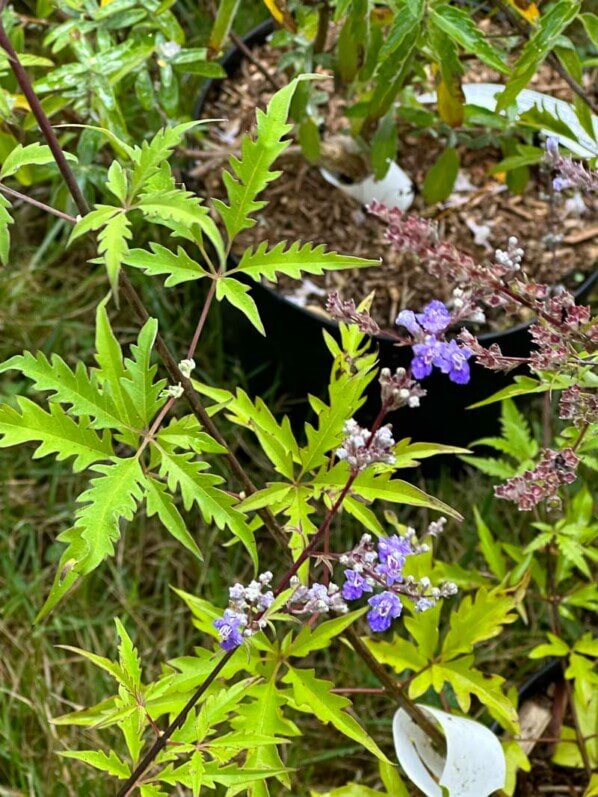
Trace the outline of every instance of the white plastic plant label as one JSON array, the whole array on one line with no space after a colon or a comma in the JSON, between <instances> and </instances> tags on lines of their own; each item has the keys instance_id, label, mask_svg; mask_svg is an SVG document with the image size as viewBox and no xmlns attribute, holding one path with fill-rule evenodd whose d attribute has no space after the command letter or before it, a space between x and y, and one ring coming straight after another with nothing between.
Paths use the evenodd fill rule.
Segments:
<instances>
[{"instance_id":1,"label":"white plastic plant label","mask_svg":"<svg viewBox=\"0 0 598 797\"><path fill-rule=\"evenodd\" d=\"M569 137L546 130L541 131L546 135L555 137L574 154L583 157L595 157L598 153L597 143L590 138L579 122L574 106L565 101L531 89L524 89L518 95L515 101L518 113L522 114L534 107L545 110L565 123L576 136L577 141ZM488 110L494 111L496 107L496 98L504 89L504 85L492 83L475 83L462 85L466 104L482 107ZM436 102L436 92L430 92L416 97L421 104L428 104ZM598 117L592 114L592 120L595 136L598 137Z\"/></svg>"},{"instance_id":2,"label":"white plastic plant label","mask_svg":"<svg viewBox=\"0 0 598 797\"><path fill-rule=\"evenodd\" d=\"M396 162L392 162L385 177L377 182L372 175L359 182L344 184L337 179L334 174L323 168L320 169L322 176L331 184L338 188L346 194L353 197L363 205L369 204L372 200L377 200L390 207L397 207L404 211L410 207L413 201L414 193L412 181L405 171L399 167Z\"/></svg>"},{"instance_id":3,"label":"white plastic plant label","mask_svg":"<svg viewBox=\"0 0 598 797\"><path fill-rule=\"evenodd\" d=\"M487 797L505 786L506 776L506 762L500 742L494 733L479 723L467 718L458 717L432 707L420 705L417 706L440 724L446 740L446 758L441 757L433 748L427 736L411 719L403 709L396 711L393 721L393 735L397 758L408 778L428 797L443 797L443 787L450 797Z\"/></svg>"}]
</instances>

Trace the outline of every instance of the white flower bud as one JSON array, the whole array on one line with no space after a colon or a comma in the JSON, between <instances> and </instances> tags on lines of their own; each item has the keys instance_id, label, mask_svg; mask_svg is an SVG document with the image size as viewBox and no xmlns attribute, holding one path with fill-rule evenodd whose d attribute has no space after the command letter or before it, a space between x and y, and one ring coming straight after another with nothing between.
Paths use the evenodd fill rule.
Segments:
<instances>
[{"instance_id":1,"label":"white flower bud","mask_svg":"<svg viewBox=\"0 0 598 797\"><path fill-rule=\"evenodd\" d=\"M184 377L190 378L192 372L196 366L194 359L185 359L180 361L178 365L179 368Z\"/></svg>"}]
</instances>

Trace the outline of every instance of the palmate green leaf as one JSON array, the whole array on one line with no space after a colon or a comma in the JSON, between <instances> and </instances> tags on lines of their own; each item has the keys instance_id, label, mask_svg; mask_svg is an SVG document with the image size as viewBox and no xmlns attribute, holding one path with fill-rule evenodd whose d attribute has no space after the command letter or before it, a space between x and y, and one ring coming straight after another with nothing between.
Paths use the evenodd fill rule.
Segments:
<instances>
[{"instance_id":1,"label":"palmate green leaf","mask_svg":"<svg viewBox=\"0 0 598 797\"><path fill-rule=\"evenodd\" d=\"M427 673L430 683L438 694L447 682L451 685L460 708L465 713L469 713L471 706L471 697L475 696L496 720L504 727L512 733L518 733L519 729L517 711L512 703L502 690L505 680L498 675L486 675L473 667L474 656L466 656L441 664L433 664ZM414 689L416 681L420 679L415 679L412 683L409 691L410 697L415 698L422 694L426 687L422 689L425 682L422 678L418 689Z\"/></svg>"},{"instance_id":2,"label":"palmate green leaf","mask_svg":"<svg viewBox=\"0 0 598 797\"><path fill-rule=\"evenodd\" d=\"M11 207L11 203L5 196L0 193L0 263L7 266L10 248L10 238L9 225L13 223L13 219L9 211Z\"/></svg>"},{"instance_id":3,"label":"palmate green leaf","mask_svg":"<svg viewBox=\"0 0 598 797\"><path fill-rule=\"evenodd\" d=\"M462 516L450 506L428 494L411 484L402 480L392 478L392 474L387 472L376 473L372 468L361 472L354 481L350 491L351 495L357 495L368 501L381 500L414 506L426 507L437 510L458 520L462 520ZM318 489L343 488L347 481L349 473L347 462L339 462L330 471L323 468L313 480L312 485Z\"/></svg>"},{"instance_id":4,"label":"palmate green leaf","mask_svg":"<svg viewBox=\"0 0 598 797\"><path fill-rule=\"evenodd\" d=\"M512 400L508 399L502 402L501 411L501 424L503 435L509 446L509 452L521 462L533 460L538 452L538 445L535 439L532 435L529 423L525 416L518 410L515 404Z\"/></svg>"},{"instance_id":5,"label":"palmate green leaf","mask_svg":"<svg viewBox=\"0 0 598 797\"><path fill-rule=\"evenodd\" d=\"M231 172L225 171L223 177L227 192L229 206L217 199L214 203L224 223L231 243L240 231L254 226L255 220L250 216L263 208L267 202L256 200L257 195L280 174L271 170L274 161L290 144L290 140L283 140L293 127L287 121L290 103L298 83L299 79L294 79L272 97L265 112L257 109L257 127L255 140L246 135L242 142L240 159L233 156L230 160Z\"/></svg>"},{"instance_id":6,"label":"palmate green leaf","mask_svg":"<svg viewBox=\"0 0 598 797\"><path fill-rule=\"evenodd\" d=\"M227 418L234 423L250 430L256 435L263 451L268 457L276 470L288 479L293 480L293 463L300 461L299 447L291 428L289 418L285 415L280 422L274 416L263 400L259 397L253 400L242 389L238 388L235 395L229 393L225 396L221 393L215 394L212 389L207 394L214 398L221 397L226 403Z\"/></svg>"},{"instance_id":7,"label":"palmate green leaf","mask_svg":"<svg viewBox=\"0 0 598 797\"><path fill-rule=\"evenodd\" d=\"M340 445L344 434L344 425L347 419L352 417L365 400L364 393L367 386L375 376L373 372L368 368L352 374L343 374L329 385L329 405L316 399L311 402L318 416L317 428L308 423L305 428L308 443L300 450L300 455L303 471L308 472L320 467L328 461L329 452Z\"/></svg>"},{"instance_id":8,"label":"palmate green leaf","mask_svg":"<svg viewBox=\"0 0 598 797\"><path fill-rule=\"evenodd\" d=\"M490 639L500 634L504 625L514 622L518 617L514 611L516 604L516 600L512 595L498 589L490 590L481 587L474 596L466 595L462 600L458 608L451 613L449 630L446 635L442 647L442 660L447 661L462 653L469 653L475 645L484 640Z\"/></svg>"},{"instance_id":9,"label":"palmate green leaf","mask_svg":"<svg viewBox=\"0 0 598 797\"><path fill-rule=\"evenodd\" d=\"M345 709L352 704L347 698L330 692L334 685L330 682L316 678L313 670L289 668L282 680L292 687L295 702L299 711L315 715L321 722L326 724L330 723L344 735L360 744L379 759L384 761L388 760L376 743L361 726Z\"/></svg>"},{"instance_id":10,"label":"palmate green leaf","mask_svg":"<svg viewBox=\"0 0 598 797\"><path fill-rule=\"evenodd\" d=\"M372 653L380 663L390 665L399 676L406 670L410 670L418 672L426 667L428 663L428 658L422 654L414 644L399 636L395 636L392 642L382 641L378 642L373 640L369 637L364 638L363 640Z\"/></svg>"},{"instance_id":11,"label":"palmate green leaf","mask_svg":"<svg viewBox=\"0 0 598 797\"><path fill-rule=\"evenodd\" d=\"M122 670L126 677L126 686L133 692L138 691L141 686L141 679L142 675L141 662L137 651L134 646L132 641L121 621L115 617L115 623L120 641L118 649L119 653L119 660Z\"/></svg>"},{"instance_id":12,"label":"palmate green leaf","mask_svg":"<svg viewBox=\"0 0 598 797\"><path fill-rule=\"evenodd\" d=\"M92 464L109 459L114 455L110 437L107 431L100 435L88 426L84 419L77 421L67 415L65 411L57 404L50 404L48 413L26 397L17 398L18 410L6 405L0 405L0 449L28 442L40 443L33 456L34 460L54 453L59 462L75 456L72 467L75 472L83 470Z\"/></svg>"},{"instance_id":13,"label":"palmate green leaf","mask_svg":"<svg viewBox=\"0 0 598 797\"><path fill-rule=\"evenodd\" d=\"M248 786L253 783L260 782L270 777L276 777L287 772L286 768L280 769L244 769L234 765L222 766L217 762L203 762L194 773L192 759L171 772L165 769L159 776L159 780L168 783L179 783L192 789L194 784L208 788L214 789L217 783L227 787ZM199 772L199 778L195 777Z\"/></svg>"},{"instance_id":14,"label":"palmate green leaf","mask_svg":"<svg viewBox=\"0 0 598 797\"><path fill-rule=\"evenodd\" d=\"M430 9L430 16L436 26L463 47L466 51L471 53L492 68L504 74L508 74L509 70L505 62L505 53L490 43L482 30L478 27L470 14L458 7L446 4L440 4Z\"/></svg>"},{"instance_id":15,"label":"palmate green leaf","mask_svg":"<svg viewBox=\"0 0 598 797\"><path fill-rule=\"evenodd\" d=\"M502 550L500 543L494 539L492 533L484 521L477 507L473 506L474 514L478 536L480 541L480 548L485 559L492 573L501 580L504 579L507 573L507 562Z\"/></svg>"},{"instance_id":16,"label":"palmate green leaf","mask_svg":"<svg viewBox=\"0 0 598 797\"><path fill-rule=\"evenodd\" d=\"M133 148L131 155L134 165L130 177L129 200L134 199L150 178L158 172L163 162L167 161L175 147L180 144L187 132L203 122L193 121L161 129L150 142L145 142L141 145Z\"/></svg>"},{"instance_id":17,"label":"palmate green leaf","mask_svg":"<svg viewBox=\"0 0 598 797\"><path fill-rule=\"evenodd\" d=\"M380 265L380 260L369 260L349 255L344 255L326 250L325 246L308 243L293 242L289 247L285 240L268 249L268 242L262 242L255 250L249 249L245 250L237 268L229 273L241 272L258 281L262 278L277 282L278 275L283 274L289 277L298 279L303 274L320 275L329 270L340 270L352 268L362 268Z\"/></svg>"},{"instance_id":18,"label":"palmate green leaf","mask_svg":"<svg viewBox=\"0 0 598 797\"><path fill-rule=\"evenodd\" d=\"M34 389L52 393L51 399L70 406L69 414L91 418L89 428L102 429L108 428L119 429L129 421L122 418L112 398L100 390L97 379L89 374L83 363L78 362L74 372L58 354L52 354L50 361L43 352L39 351L35 355L29 352L14 357L0 365L0 373L12 369L17 370L33 382Z\"/></svg>"},{"instance_id":19,"label":"palmate green leaf","mask_svg":"<svg viewBox=\"0 0 598 797\"><path fill-rule=\"evenodd\" d=\"M202 562L203 556L194 539L188 530L184 520L163 483L149 476L145 480L145 493L148 518L157 514L167 531Z\"/></svg>"},{"instance_id":20,"label":"palmate green leaf","mask_svg":"<svg viewBox=\"0 0 598 797\"><path fill-rule=\"evenodd\" d=\"M118 214L123 212L120 208L110 205L105 205L97 204L92 211L78 219L72 230L69 240L69 245L78 238L85 234L99 229L109 222L108 221Z\"/></svg>"},{"instance_id":21,"label":"palmate green leaf","mask_svg":"<svg viewBox=\"0 0 598 797\"><path fill-rule=\"evenodd\" d=\"M199 222L197 218L208 215L208 209L202 205L202 200L189 191L178 189L173 189L168 191L160 190L143 193L135 205L150 221L158 223L162 220L170 220L184 226L191 227Z\"/></svg>"},{"instance_id":22,"label":"palmate green leaf","mask_svg":"<svg viewBox=\"0 0 598 797\"><path fill-rule=\"evenodd\" d=\"M163 450L160 466L160 473L167 478L170 491L180 490L185 508L188 511L194 503L198 506L206 523L214 522L219 529L228 528L240 541L248 551L257 569L257 551L253 532L251 531L243 514L234 507L235 501L231 496L216 487L224 481L221 477L211 473L204 473L205 463L194 461L192 453L178 454Z\"/></svg>"},{"instance_id":23,"label":"palmate green leaf","mask_svg":"<svg viewBox=\"0 0 598 797\"><path fill-rule=\"evenodd\" d=\"M120 211L106 222L98 234L98 252L106 268L108 277L112 290L116 293L118 289L118 277L121 266L129 250L127 241L132 238L131 223L124 211Z\"/></svg>"},{"instance_id":24,"label":"palmate green leaf","mask_svg":"<svg viewBox=\"0 0 598 797\"><path fill-rule=\"evenodd\" d=\"M500 390L488 398L469 406L467 409L475 409L510 398L514 398L518 396L527 395L544 392L554 389L561 386L545 382L541 382L537 379L526 376L514 376L514 383Z\"/></svg>"},{"instance_id":25,"label":"palmate green leaf","mask_svg":"<svg viewBox=\"0 0 598 797\"><path fill-rule=\"evenodd\" d=\"M131 773L129 766L118 757L112 749L108 755L102 751L97 751L87 750L85 751L60 751L58 754L63 757L80 761L101 771L119 778L123 780L127 778Z\"/></svg>"},{"instance_id":26,"label":"palmate green leaf","mask_svg":"<svg viewBox=\"0 0 598 797\"><path fill-rule=\"evenodd\" d=\"M93 468L102 475L93 479L89 488L78 498L78 502L86 505L77 511L77 518L73 527L59 535L58 540L67 544L67 548L62 554L56 576L48 597L35 621L43 620L81 577L88 574L98 567L104 559L114 554L114 545L120 536L121 520L131 520L143 493L144 474L136 457L119 459L109 465L97 465Z\"/></svg>"},{"instance_id":27,"label":"palmate green leaf","mask_svg":"<svg viewBox=\"0 0 598 797\"><path fill-rule=\"evenodd\" d=\"M433 660L437 651L440 633L439 627L440 623L441 603L437 604L423 613L408 617L404 617L404 623L405 627L413 639L415 643L418 653L426 658L428 662Z\"/></svg>"},{"instance_id":28,"label":"palmate green leaf","mask_svg":"<svg viewBox=\"0 0 598 797\"><path fill-rule=\"evenodd\" d=\"M165 380L154 382L154 378L157 371L157 365L150 364L152 350L158 330L158 323L156 319L149 319L140 331L137 342L131 346L132 358L124 358L124 371L121 381L122 388L128 397L137 419L138 428L145 428L165 403L166 399L159 397L166 384Z\"/></svg>"},{"instance_id":29,"label":"palmate green leaf","mask_svg":"<svg viewBox=\"0 0 598 797\"><path fill-rule=\"evenodd\" d=\"M547 631L547 636L550 642L541 644L535 647L527 654L530 659L537 659L549 657L559 657L568 656L570 649L566 642L559 637Z\"/></svg>"},{"instance_id":30,"label":"palmate green leaf","mask_svg":"<svg viewBox=\"0 0 598 797\"><path fill-rule=\"evenodd\" d=\"M191 414L171 419L168 424L162 426L156 437L159 446L165 446L170 449L179 448L186 450L192 450L198 453L226 454L228 450L202 429L201 425L195 416Z\"/></svg>"},{"instance_id":31,"label":"palmate green leaf","mask_svg":"<svg viewBox=\"0 0 598 797\"><path fill-rule=\"evenodd\" d=\"M423 459L444 454L468 454L470 450L454 446L440 444L420 442L412 443L410 438L404 438L398 442L394 449L395 459L395 468L415 467Z\"/></svg>"},{"instance_id":32,"label":"palmate green leaf","mask_svg":"<svg viewBox=\"0 0 598 797\"><path fill-rule=\"evenodd\" d=\"M274 679L265 683L253 686L248 692L248 696L255 699L239 705L231 722L232 727L239 731L243 730L247 733L282 738L282 740L299 735L299 731L294 723L283 715L282 710L287 704L287 699L278 691ZM278 778L287 788L291 787L288 775L284 770L284 765L277 746L261 746L249 751L246 758L245 767L252 769L265 768L282 770Z\"/></svg>"},{"instance_id":33,"label":"palmate green leaf","mask_svg":"<svg viewBox=\"0 0 598 797\"><path fill-rule=\"evenodd\" d=\"M306 624L300 632L292 641L288 647L284 650L285 656L304 657L315 651L328 647L331 641L338 636L364 614L369 609L365 607L321 623L314 630Z\"/></svg>"},{"instance_id":34,"label":"palmate green leaf","mask_svg":"<svg viewBox=\"0 0 598 797\"><path fill-rule=\"evenodd\" d=\"M515 65L503 91L498 95L497 100L496 110L500 111L505 109L514 102L521 90L526 87L539 66L553 48L562 32L576 17L580 8L580 0L559 0L541 15L536 30L525 45L521 54Z\"/></svg>"},{"instance_id":35,"label":"palmate green leaf","mask_svg":"<svg viewBox=\"0 0 598 797\"><path fill-rule=\"evenodd\" d=\"M487 475L503 479L507 479L515 475L517 468L505 460L493 458L487 458L472 456L462 456L461 459L479 470L483 473Z\"/></svg>"},{"instance_id":36,"label":"palmate green leaf","mask_svg":"<svg viewBox=\"0 0 598 797\"><path fill-rule=\"evenodd\" d=\"M230 277L224 277L217 280L216 285L216 297L219 302L225 299L242 312L259 332L265 336L265 330L253 297L249 295L250 287Z\"/></svg>"},{"instance_id":37,"label":"palmate green leaf","mask_svg":"<svg viewBox=\"0 0 598 797\"><path fill-rule=\"evenodd\" d=\"M358 520L361 525L368 531L378 536L384 536L385 530L374 512L365 504L361 501L350 496L346 496L343 502L343 510Z\"/></svg>"},{"instance_id":38,"label":"palmate green leaf","mask_svg":"<svg viewBox=\"0 0 598 797\"><path fill-rule=\"evenodd\" d=\"M137 414L131 403L128 393L124 390L123 381L126 375L120 346L112 330L106 309L106 299L98 305L96 312L95 357L99 367L94 370L94 374L102 386L103 393L111 398L118 411L120 417L127 420L130 426L134 428Z\"/></svg>"},{"instance_id":39,"label":"palmate green leaf","mask_svg":"<svg viewBox=\"0 0 598 797\"><path fill-rule=\"evenodd\" d=\"M54 163L54 157L49 146L36 143L24 146L18 143L4 160L0 173L0 181L16 173L22 166L37 165L45 165L50 163ZM65 153L67 160L74 161L78 161L76 157L69 153Z\"/></svg>"},{"instance_id":40,"label":"palmate green leaf","mask_svg":"<svg viewBox=\"0 0 598 797\"><path fill-rule=\"evenodd\" d=\"M92 480L90 488L79 496L78 502L86 505L77 511L75 527L80 533L82 540L87 543L89 552L87 557L86 568L93 562L100 563L105 557L113 555L115 542L120 538L120 519L132 520L138 502L142 497L145 478L138 459L134 456L126 459L120 459L109 465L97 465L93 468L102 475Z\"/></svg>"},{"instance_id":41,"label":"palmate green leaf","mask_svg":"<svg viewBox=\"0 0 598 797\"><path fill-rule=\"evenodd\" d=\"M106 186L117 199L123 204L126 202L128 182L126 173L121 165L118 161L113 161L108 170Z\"/></svg>"},{"instance_id":42,"label":"palmate green leaf","mask_svg":"<svg viewBox=\"0 0 598 797\"><path fill-rule=\"evenodd\" d=\"M197 262L192 259L180 245L176 253L159 244L151 242L150 246L151 252L141 249L131 249L127 251L123 259L124 264L141 270L150 276L161 275L168 275L165 281L165 287L172 287L185 282L200 279L209 273Z\"/></svg>"}]
</instances>

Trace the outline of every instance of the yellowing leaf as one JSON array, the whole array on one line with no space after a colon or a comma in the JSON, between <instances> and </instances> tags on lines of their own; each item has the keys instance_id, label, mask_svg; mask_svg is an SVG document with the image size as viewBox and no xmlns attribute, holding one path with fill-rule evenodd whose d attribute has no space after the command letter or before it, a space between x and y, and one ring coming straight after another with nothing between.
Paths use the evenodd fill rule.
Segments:
<instances>
[{"instance_id":1,"label":"yellowing leaf","mask_svg":"<svg viewBox=\"0 0 598 797\"><path fill-rule=\"evenodd\" d=\"M526 19L531 24L535 24L540 17L540 11L534 2L530 2L530 0L507 0L508 4L520 15Z\"/></svg>"},{"instance_id":2,"label":"yellowing leaf","mask_svg":"<svg viewBox=\"0 0 598 797\"><path fill-rule=\"evenodd\" d=\"M286 0L262 0L275 20L289 31L293 33L297 30L295 22L287 6Z\"/></svg>"}]
</instances>

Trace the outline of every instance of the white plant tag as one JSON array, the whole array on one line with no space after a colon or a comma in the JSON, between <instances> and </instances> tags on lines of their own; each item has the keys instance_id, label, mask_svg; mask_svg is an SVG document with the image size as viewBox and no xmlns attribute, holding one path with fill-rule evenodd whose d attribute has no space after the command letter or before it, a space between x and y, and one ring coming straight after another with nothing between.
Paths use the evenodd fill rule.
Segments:
<instances>
[{"instance_id":1,"label":"white plant tag","mask_svg":"<svg viewBox=\"0 0 598 797\"><path fill-rule=\"evenodd\" d=\"M418 704L419 708L440 724L446 740L446 759L442 758L432 747L428 737L411 719L403 709L396 711L393 721L393 737L398 760L409 779L428 797L443 797L441 786L448 790L450 797L487 797L505 785L506 775L506 762L500 742L494 733L484 726L470 719L452 715L438 709Z\"/></svg>"},{"instance_id":2,"label":"white plant tag","mask_svg":"<svg viewBox=\"0 0 598 797\"><path fill-rule=\"evenodd\" d=\"M405 171L400 168L396 162L392 162L386 175L382 180L376 181L372 175L361 181L344 185L330 172L324 168L320 169L322 175L328 182L364 205L368 204L375 199L390 207L397 207L404 211L410 207L413 201L414 194L412 181Z\"/></svg>"},{"instance_id":3,"label":"white plant tag","mask_svg":"<svg viewBox=\"0 0 598 797\"><path fill-rule=\"evenodd\" d=\"M583 157L595 157L598 153L596 142L591 139L579 122L574 106L565 101L531 89L524 89L518 95L514 102L520 115L535 106L548 112L565 123L576 135L577 141L561 134L557 134L547 130L541 130L546 135L555 137L574 154ZM504 85L492 83L475 83L462 85L466 104L478 106L494 111L496 107L496 98L504 89ZM436 102L436 92L430 92L416 97L421 104L430 104ZM592 114L592 122L595 135L598 137L598 117Z\"/></svg>"}]
</instances>

